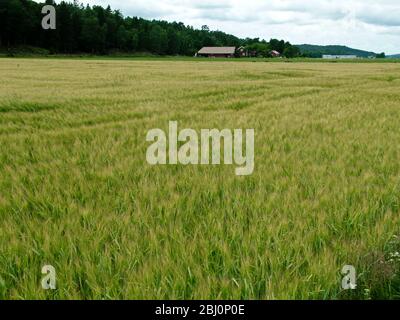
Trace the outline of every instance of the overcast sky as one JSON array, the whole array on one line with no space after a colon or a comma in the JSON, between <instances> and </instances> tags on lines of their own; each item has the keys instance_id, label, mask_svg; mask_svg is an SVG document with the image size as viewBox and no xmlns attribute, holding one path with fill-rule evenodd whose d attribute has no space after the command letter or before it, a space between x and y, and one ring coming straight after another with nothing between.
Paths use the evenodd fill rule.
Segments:
<instances>
[{"instance_id":1,"label":"overcast sky","mask_svg":"<svg viewBox=\"0 0 400 320\"><path fill-rule=\"evenodd\" d=\"M198 28L206 24L213 30L219 30L242 37L258 37L267 39L274 38L284 39L295 44L342 44L357 48L379 52L384 51L388 54L400 53L400 0L270 0L122 0L80 0L84 3L105 5L110 4L113 9L120 9L125 16L139 16L144 18L159 19L170 21L179 21Z\"/></svg>"}]
</instances>

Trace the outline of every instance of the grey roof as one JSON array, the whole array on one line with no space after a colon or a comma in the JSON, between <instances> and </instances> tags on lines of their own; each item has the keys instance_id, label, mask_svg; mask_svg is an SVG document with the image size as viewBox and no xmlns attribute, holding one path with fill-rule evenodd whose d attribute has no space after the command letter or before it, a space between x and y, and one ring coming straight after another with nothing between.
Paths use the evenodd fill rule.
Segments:
<instances>
[{"instance_id":1,"label":"grey roof","mask_svg":"<svg viewBox=\"0 0 400 320\"><path fill-rule=\"evenodd\" d=\"M204 47L197 53L200 54L235 54L236 48L234 47Z\"/></svg>"}]
</instances>

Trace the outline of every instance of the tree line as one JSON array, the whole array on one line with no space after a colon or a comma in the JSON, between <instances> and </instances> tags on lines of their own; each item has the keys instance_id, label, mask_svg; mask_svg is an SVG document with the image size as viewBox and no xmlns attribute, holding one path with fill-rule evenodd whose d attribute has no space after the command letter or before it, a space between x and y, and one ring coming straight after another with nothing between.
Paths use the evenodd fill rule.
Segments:
<instances>
[{"instance_id":1,"label":"tree line","mask_svg":"<svg viewBox=\"0 0 400 320\"><path fill-rule=\"evenodd\" d=\"M182 55L191 56L204 46L244 46L255 55L266 57L270 55L271 50L276 50L288 57L294 57L300 55L299 49L288 42L274 39L268 42L260 39L241 39L235 36L219 31L210 31L208 27L204 26L199 30L180 22L152 21L136 17L124 17L119 10L113 10L109 5L105 8L97 5L91 6L82 4L77 1L55 4L53 0L47 0L43 3L38 3L31 0L0 0L0 47L5 48L32 47L43 48L52 53L60 53L71 54L75 53L108 54L114 51L125 52L145 52L160 55ZM44 30L41 25L43 17L41 10L45 4L52 5L56 8L56 30Z\"/></svg>"}]
</instances>

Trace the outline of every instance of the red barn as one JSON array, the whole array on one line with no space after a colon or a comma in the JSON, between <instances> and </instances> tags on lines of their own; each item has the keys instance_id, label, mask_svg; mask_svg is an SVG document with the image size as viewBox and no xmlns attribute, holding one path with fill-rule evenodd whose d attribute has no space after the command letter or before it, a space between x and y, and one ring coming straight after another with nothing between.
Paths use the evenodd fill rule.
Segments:
<instances>
[{"instance_id":1,"label":"red barn","mask_svg":"<svg viewBox=\"0 0 400 320\"><path fill-rule=\"evenodd\" d=\"M272 57L280 57L281 56L280 52L276 51L277 50L272 50L270 53Z\"/></svg>"}]
</instances>

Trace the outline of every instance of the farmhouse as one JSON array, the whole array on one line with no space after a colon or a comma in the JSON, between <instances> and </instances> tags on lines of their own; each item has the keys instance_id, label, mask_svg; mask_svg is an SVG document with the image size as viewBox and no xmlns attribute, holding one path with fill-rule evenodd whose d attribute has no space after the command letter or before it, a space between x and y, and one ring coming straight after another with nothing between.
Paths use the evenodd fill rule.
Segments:
<instances>
[{"instance_id":1,"label":"farmhouse","mask_svg":"<svg viewBox=\"0 0 400 320\"><path fill-rule=\"evenodd\" d=\"M272 57L280 57L281 54L279 54L281 53L275 50L272 50L270 53Z\"/></svg>"},{"instance_id":2,"label":"farmhouse","mask_svg":"<svg viewBox=\"0 0 400 320\"><path fill-rule=\"evenodd\" d=\"M197 56L203 57L220 58L232 58L234 57L236 52L236 48L234 47L203 47L197 54Z\"/></svg>"},{"instance_id":3,"label":"farmhouse","mask_svg":"<svg viewBox=\"0 0 400 320\"><path fill-rule=\"evenodd\" d=\"M249 54L245 47L242 46L238 48L236 52L237 56L240 57L247 57Z\"/></svg>"}]
</instances>

